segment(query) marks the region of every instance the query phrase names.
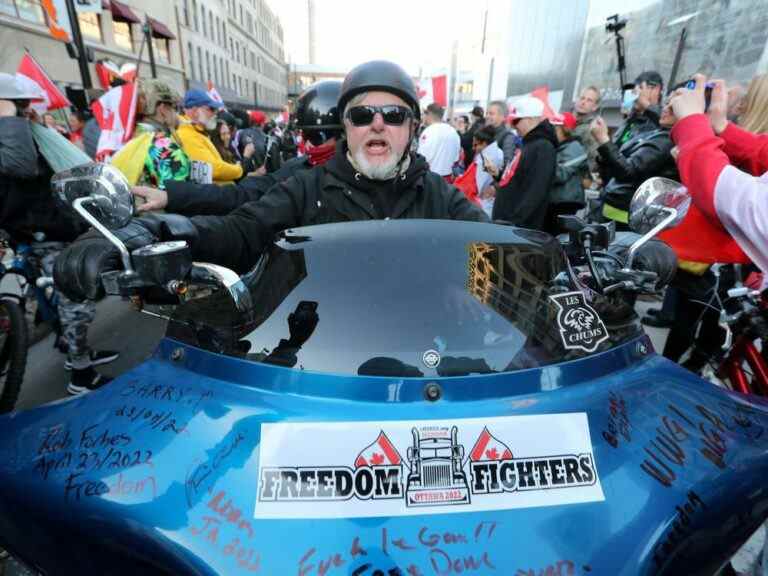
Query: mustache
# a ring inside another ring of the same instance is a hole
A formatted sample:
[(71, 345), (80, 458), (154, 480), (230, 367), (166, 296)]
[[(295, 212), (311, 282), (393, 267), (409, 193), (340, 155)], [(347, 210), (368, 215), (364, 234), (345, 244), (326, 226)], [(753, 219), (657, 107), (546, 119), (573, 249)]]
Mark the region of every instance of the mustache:
[(366, 138), (363, 143), (364, 146), (368, 145), (371, 142), (378, 141), (383, 142), (389, 146), (391, 147), (391, 143), (388, 138), (382, 135), (382, 136), (377, 135), (373, 135), (371, 136)]

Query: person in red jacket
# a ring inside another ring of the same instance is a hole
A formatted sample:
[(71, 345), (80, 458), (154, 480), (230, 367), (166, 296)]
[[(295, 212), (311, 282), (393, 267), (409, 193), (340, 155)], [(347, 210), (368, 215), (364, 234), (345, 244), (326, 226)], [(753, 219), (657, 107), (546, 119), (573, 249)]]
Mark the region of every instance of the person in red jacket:
[(768, 135), (755, 135), (740, 129), (727, 121), (727, 94), (725, 83), (720, 80), (714, 82), (709, 110), (705, 115), (705, 88), (707, 81), (703, 75), (695, 75), (695, 89), (679, 89), (670, 101), (678, 120), (672, 131), (672, 138), (679, 150), (677, 162), (683, 184), (691, 191), (694, 204), (711, 222), (718, 224), (728, 232), (747, 256), (765, 273), (768, 269)]

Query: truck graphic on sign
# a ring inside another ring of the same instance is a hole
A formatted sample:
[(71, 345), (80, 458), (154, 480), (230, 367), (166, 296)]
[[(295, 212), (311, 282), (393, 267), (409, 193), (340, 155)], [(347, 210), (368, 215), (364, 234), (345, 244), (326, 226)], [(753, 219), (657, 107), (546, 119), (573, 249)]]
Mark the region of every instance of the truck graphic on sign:
[(451, 429), (444, 427), (434, 427), (412, 428), (413, 444), (407, 451), (407, 458), (410, 464), (410, 471), (407, 478), (406, 495), (406, 506), (458, 505), (470, 503), (470, 494), (466, 475), (463, 469), (464, 447), (457, 442), (458, 430), (454, 425)]

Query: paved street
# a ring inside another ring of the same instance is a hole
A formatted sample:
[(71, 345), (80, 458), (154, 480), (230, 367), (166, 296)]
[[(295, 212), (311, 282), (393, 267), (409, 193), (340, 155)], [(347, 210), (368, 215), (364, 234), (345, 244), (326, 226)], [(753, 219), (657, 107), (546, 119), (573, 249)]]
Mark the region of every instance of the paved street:
[[(135, 366), (151, 355), (164, 332), (165, 322), (157, 318), (136, 312), (129, 304), (113, 296), (99, 303), (97, 315), (89, 334), (89, 341), (98, 348), (119, 350), (122, 356), (116, 361), (99, 369), (101, 373), (110, 376), (116, 376)], [(67, 396), (66, 388), (70, 374), (63, 369), (64, 356), (53, 347), (54, 337), (51, 333), (47, 337), (33, 345), (29, 352), (25, 377), (18, 405), (18, 409), (27, 409), (43, 403)]]

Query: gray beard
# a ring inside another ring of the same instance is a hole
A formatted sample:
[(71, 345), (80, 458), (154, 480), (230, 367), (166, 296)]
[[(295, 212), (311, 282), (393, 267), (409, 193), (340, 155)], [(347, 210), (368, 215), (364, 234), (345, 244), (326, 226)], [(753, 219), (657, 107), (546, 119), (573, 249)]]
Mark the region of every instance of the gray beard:
[(362, 146), (354, 155), (347, 151), (347, 157), (354, 169), (368, 178), (372, 180), (389, 180), (395, 177), (398, 173), (403, 173), (407, 171), (410, 163), (410, 157), (406, 156), (398, 171), (398, 158), (395, 154), (391, 154), (390, 158), (384, 163), (375, 165), (369, 162), (364, 153)]

